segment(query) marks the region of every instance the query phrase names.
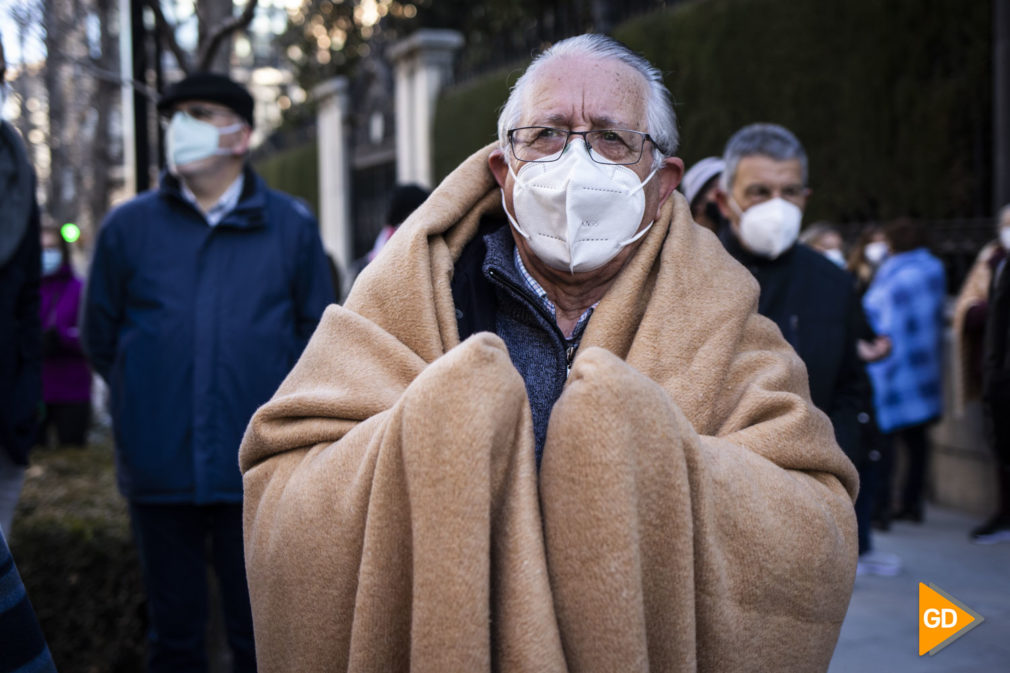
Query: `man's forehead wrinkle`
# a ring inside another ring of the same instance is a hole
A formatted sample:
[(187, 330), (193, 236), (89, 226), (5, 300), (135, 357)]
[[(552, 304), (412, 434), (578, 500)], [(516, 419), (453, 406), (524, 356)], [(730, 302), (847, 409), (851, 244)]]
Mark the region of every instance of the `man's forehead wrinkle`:
[(631, 120), (614, 116), (606, 112), (595, 113), (587, 110), (584, 97), (578, 114), (573, 104), (570, 111), (557, 109), (551, 110), (536, 109), (536, 104), (534, 104), (531, 113), (525, 117), (529, 125), (544, 125), (558, 127), (570, 127), (574, 120), (587, 120), (594, 129), (615, 128), (626, 128), (634, 130), (637, 124)]
[(531, 83), (525, 98), (521, 126), (550, 126), (575, 130), (588, 129), (623, 128), (644, 131), (647, 123), (645, 112), (648, 83), (643, 76), (626, 64), (608, 59), (573, 60), (567, 56), (546, 65)]

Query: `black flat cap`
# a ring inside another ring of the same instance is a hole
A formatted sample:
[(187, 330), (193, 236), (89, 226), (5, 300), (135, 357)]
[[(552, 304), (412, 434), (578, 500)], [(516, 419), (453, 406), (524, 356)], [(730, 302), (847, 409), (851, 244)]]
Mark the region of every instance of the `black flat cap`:
[(198, 100), (217, 103), (227, 107), (252, 126), (254, 103), (252, 97), (245, 88), (225, 75), (215, 73), (204, 72), (191, 75), (167, 87), (158, 101), (157, 106), (158, 111), (163, 113), (179, 102)]

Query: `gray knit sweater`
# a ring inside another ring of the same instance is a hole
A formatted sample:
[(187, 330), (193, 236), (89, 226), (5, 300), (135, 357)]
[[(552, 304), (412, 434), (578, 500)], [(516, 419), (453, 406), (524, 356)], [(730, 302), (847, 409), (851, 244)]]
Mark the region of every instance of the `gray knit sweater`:
[[(505, 341), (513, 363), (524, 380), (531, 408), (535, 437), (536, 461), (539, 468), (551, 409), (561, 393), (567, 377), (569, 365), (588, 321), (579, 326), (571, 339), (565, 338), (552, 317), (520, 275), (513, 262), (514, 242), (508, 227), (504, 226), (482, 237), (486, 250), (479, 274), (471, 275), (472, 280), (489, 283), (493, 291), (477, 294), (494, 298), (494, 332)], [(457, 314), (478, 308), (462, 306), (457, 300)], [(462, 339), (470, 334), (460, 334)]]

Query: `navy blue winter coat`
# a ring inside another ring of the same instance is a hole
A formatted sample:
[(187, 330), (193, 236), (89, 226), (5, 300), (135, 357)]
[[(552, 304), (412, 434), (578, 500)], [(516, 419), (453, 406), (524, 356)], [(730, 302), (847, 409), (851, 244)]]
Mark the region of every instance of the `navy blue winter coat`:
[(0, 243), (0, 447), (15, 464), (27, 465), (29, 449), (36, 438), (36, 422), (42, 397), (41, 370), (41, 338), (39, 308), (40, 265), (39, 212), (35, 197), (35, 176), (20, 137), (10, 124), (0, 120)]
[(335, 300), (330, 273), (313, 215), (292, 197), (270, 189), (248, 168), (243, 191), (238, 206), (215, 227), (209, 226), (201, 213), (182, 196), (176, 179), (165, 174), (158, 190), (147, 192), (112, 211), (105, 219), (97, 242), (87, 287), (81, 340), (94, 368), (109, 384), (117, 454), (119, 488), (127, 499), (144, 504), (241, 502), (243, 488), (236, 455), (247, 423), (257, 407), (268, 400), (299, 357), (326, 306)]

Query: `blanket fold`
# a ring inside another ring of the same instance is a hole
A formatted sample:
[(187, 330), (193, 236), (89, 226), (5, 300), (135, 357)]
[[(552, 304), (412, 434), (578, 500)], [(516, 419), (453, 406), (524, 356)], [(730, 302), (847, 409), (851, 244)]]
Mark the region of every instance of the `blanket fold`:
[(345, 306), (330, 306), (302, 358), (271, 400), (253, 416), (239, 454), (245, 485), (246, 554), (260, 671), (825, 671), (849, 600), (855, 568), (854, 470), (835, 443), (829, 421), (810, 404), (803, 365), (772, 323), (756, 314), (757, 286), (750, 274), (730, 260), (714, 236), (694, 225), (682, 197), (673, 197), (592, 316), (564, 392), (552, 411), (540, 475), (534, 465), (532, 423), (524, 386), (498, 336), (482, 332), (459, 344), (450, 289), (453, 262), (477, 231), (481, 215), (500, 206), (500, 194), (487, 167), (488, 147), (476, 153), (441, 184), (360, 276)]

